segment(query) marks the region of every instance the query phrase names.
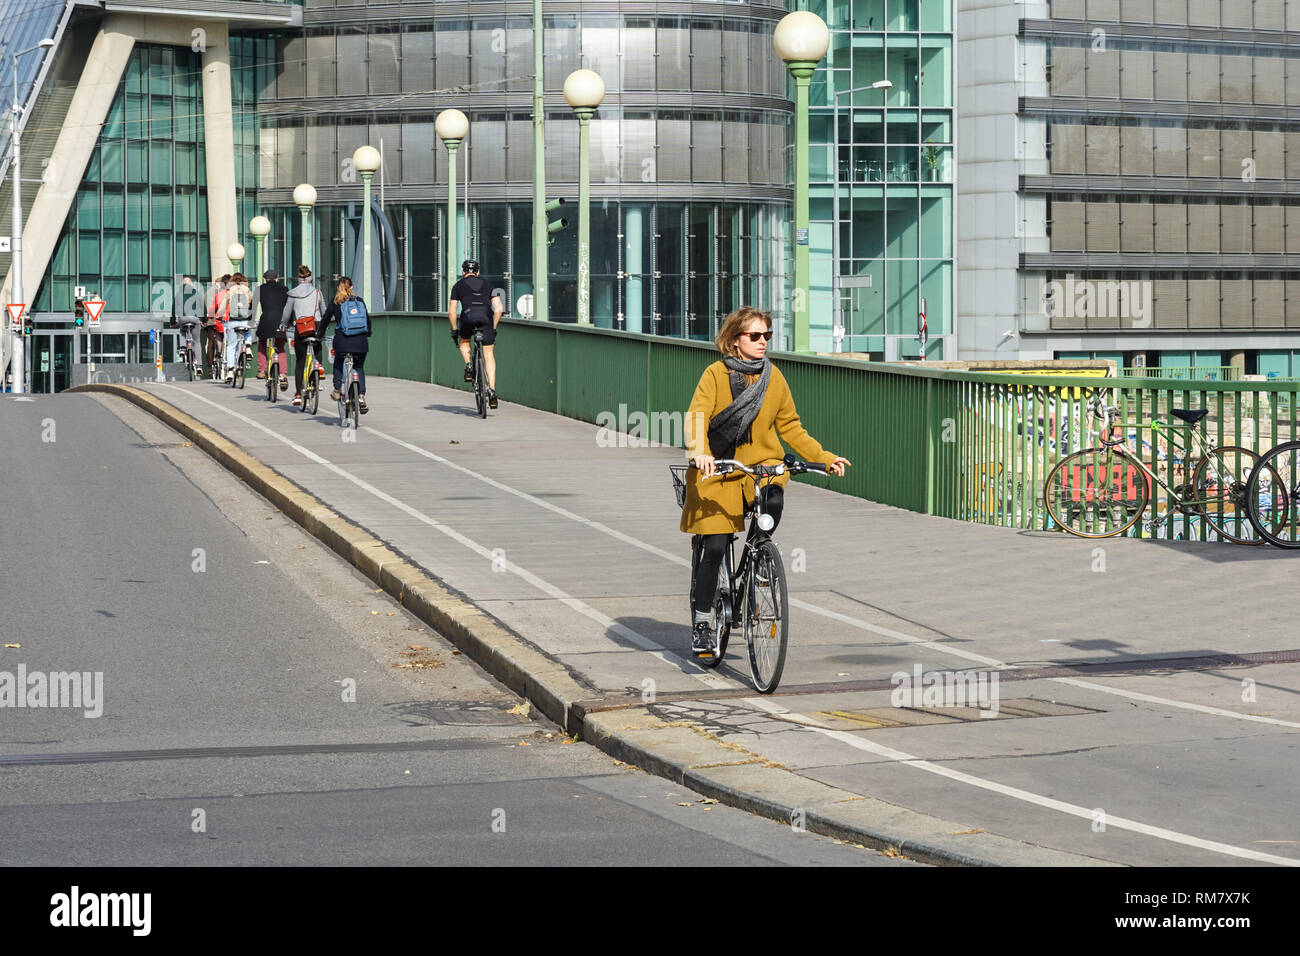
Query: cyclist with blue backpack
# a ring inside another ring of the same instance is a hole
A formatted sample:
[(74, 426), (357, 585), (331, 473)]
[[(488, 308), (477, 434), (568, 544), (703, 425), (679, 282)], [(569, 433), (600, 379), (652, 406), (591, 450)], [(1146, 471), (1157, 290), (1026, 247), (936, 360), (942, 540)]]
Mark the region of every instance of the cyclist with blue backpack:
[(368, 348), (368, 337), (373, 333), (364, 300), (353, 293), (353, 284), (349, 277), (344, 276), (339, 280), (335, 297), (324, 314), (322, 335), (332, 322), (337, 322), (338, 326), (333, 339), (333, 400), (340, 401), (341, 395), (344, 357), (351, 354), (357, 375), (359, 398), (359, 412), (364, 413), (368, 412), (364, 366)]

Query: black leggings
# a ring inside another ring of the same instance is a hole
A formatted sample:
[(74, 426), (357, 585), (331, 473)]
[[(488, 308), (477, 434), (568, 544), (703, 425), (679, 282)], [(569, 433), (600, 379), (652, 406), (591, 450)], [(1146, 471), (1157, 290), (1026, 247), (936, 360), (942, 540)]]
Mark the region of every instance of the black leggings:
[[(717, 582), (725, 551), (732, 536), (728, 534), (702, 535), (702, 546), (699, 564), (696, 571), (694, 610), (700, 612), (709, 612), (716, 592)], [(763, 511), (774, 519), (774, 528), (779, 524), (783, 509), (783, 488), (777, 484), (764, 488)]]

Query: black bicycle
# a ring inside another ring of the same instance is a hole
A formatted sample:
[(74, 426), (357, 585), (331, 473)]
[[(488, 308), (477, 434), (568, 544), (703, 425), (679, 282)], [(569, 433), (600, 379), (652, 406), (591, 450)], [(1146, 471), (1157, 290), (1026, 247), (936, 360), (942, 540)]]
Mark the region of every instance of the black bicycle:
[[(732, 627), (739, 623), (745, 636), (755, 689), (764, 694), (775, 692), (781, 678), (787, 653), (789, 628), (788, 595), (783, 563), (778, 548), (769, 536), (776, 522), (764, 511), (762, 489), (780, 474), (827, 473), (827, 466), (787, 456), (782, 464), (747, 466), (735, 460), (721, 459), (714, 461), (719, 477), (738, 470), (754, 478), (758, 492), (744, 513), (749, 525), (738, 564), (733, 553), (736, 536), (731, 536), (720, 567), (718, 584), (710, 614), (710, 624), (716, 636), (717, 650), (713, 656), (696, 658), (706, 667), (717, 667), (725, 654)], [(692, 538), (690, 616), (694, 615), (695, 579), (704, 539), (696, 534)], [(678, 506), (685, 505), (685, 471), (694, 465), (670, 465)]]
[(190, 324), (183, 327), (185, 331), (185, 344), (180, 348), (181, 359), (187, 370), (189, 382), (193, 382), (200, 376), (201, 372), (198, 357), (197, 338), (192, 331), (195, 327)]
[(239, 335), (239, 340), (231, 383), (231, 387), (241, 389), (245, 388), (246, 370), (246, 364), (249, 356), (248, 339), (246, 333), (239, 329), (232, 329), (233, 333)]
[(475, 395), (477, 409), (480, 417), (486, 418), (488, 409), (488, 381), (482, 344), (483, 340), (482, 331), (476, 328), (471, 339), (471, 362), (473, 373), (473, 388)]

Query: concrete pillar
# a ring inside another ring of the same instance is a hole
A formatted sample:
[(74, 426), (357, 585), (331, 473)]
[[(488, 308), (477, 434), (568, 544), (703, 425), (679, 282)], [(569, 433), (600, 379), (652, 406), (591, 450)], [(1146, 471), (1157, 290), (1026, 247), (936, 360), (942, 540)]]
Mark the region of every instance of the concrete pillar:
[[(24, 221), (23, 250), (23, 289), (29, 300), (34, 300), (44, 273), (76, 196), (82, 178), (116, 94), (118, 85), (135, 43), (142, 17), (114, 14), (106, 18), (92, 45), (49, 163), (44, 170), (25, 169), (26, 179), (42, 175), (44, 180)], [(11, 270), (0, 289), (0, 298), (7, 302), (13, 284)]]
[(642, 211), (641, 206), (631, 205), (625, 207), (624, 239), (626, 252), (625, 261), (625, 270), (628, 275), (625, 292), (625, 331), (643, 333), (643, 295), (641, 274), (643, 270)]
[(1240, 380), (1244, 377), (1246, 361), (1245, 351), (1239, 350), (1226, 352), (1226, 358), (1225, 365), (1236, 367), (1236, 379)]
[(226, 251), (230, 244), (239, 241), (241, 233), (236, 202), (233, 106), (228, 31), (225, 22), (211, 22), (203, 25), (206, 32), (206, 44), (202, 51), (202, 94), (205, 141), (205, 155), (211, 273), (216, 278), (233, 267), (226, 257)]

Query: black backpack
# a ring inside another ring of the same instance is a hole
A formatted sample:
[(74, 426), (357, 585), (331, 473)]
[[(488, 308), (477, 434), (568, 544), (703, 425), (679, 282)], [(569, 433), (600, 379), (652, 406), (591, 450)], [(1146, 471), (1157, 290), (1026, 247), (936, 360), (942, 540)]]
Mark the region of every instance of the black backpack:
[(461, 280), (462, 289), (460, 298), (462, 312), (466, 317), (481, 318), (490, 317), (492, 313), (491, 304), (491, 290), (489, 284), (479, 276), (470, 276)]

